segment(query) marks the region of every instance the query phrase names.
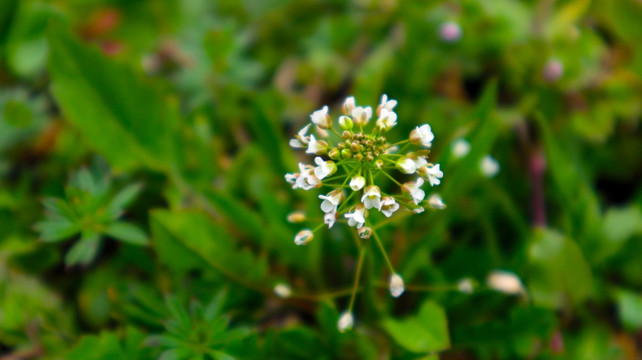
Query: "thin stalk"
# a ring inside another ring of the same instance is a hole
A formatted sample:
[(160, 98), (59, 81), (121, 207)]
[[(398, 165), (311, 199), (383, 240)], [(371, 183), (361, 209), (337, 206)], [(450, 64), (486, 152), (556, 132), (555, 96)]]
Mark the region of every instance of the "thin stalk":
[(354, 283), (351, 297), (347, 312), (351, 313), (352, 312), (353, 306), (355, 301), (359, 286), (359, 280), (363, 263), (363, 262), (365, 255), (365, 247), (362, 247), (359, 254), (359, 258), (356, 271)]

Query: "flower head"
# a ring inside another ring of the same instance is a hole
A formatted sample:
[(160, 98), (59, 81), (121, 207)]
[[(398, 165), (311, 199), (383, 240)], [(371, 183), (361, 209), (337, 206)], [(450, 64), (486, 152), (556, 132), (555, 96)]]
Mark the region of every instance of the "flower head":
[(410, 182), (403, 184), (402, 190), (408, 193), (411, 197), (414, 203), (418, 205), (422, 202), (425, 197), (425, 192), (421, 188), (425, 181), (421, 178), (417, 178), (416, 182)]
[(440, 185), (440, 179), (443, 178), (443, 173), (440, 169), (440, 164), (428, 164), (420, 169), (419, 168), (419, 173), (428, 180), (431, 186)]
[(460, 138), (452, 142), (452, 153), (455, 158), (462, 158), (466, 156), (470, 151), (470, 147), (471, 147), (469, 142), (462, 138)]
[(363, 227), (365, 223), (366, 209), (364, 205), (360, 204), (353, 208), (351, 212), (347, 213), (343, 216), (348, 219), (349, 226), (354, 226), (359, 229)]
[(316, 157), (315, 162), (317, 165), (314, 170), (314, 173), (317, 178), (321, 180), (328, 176), (333, 174), (336, 172), (337, 168), (333, 161), (325, 161), (320, 157)]
[(375, 209), (380, 209), (381, 205), (381, 194), (380, 190), (378, 186), (373, 185), (365, 188), (364, 193), (361, 200), (364, 205), (366, 209), (377, 208)]
[(383, 94), (381, 98), (381, 102), (378, 107), (377, 110), (377, 114), (381, 116), (381, 114), (383, 110), (387, 110), (389, 112), (393, 112), (394, 107), (397, 105), (397, 101), (393, 99), (389, 100), (386, 94)]
[(489, 155), (488, 155), (481, 159), (480, 164), (480, 169), (483, 175), (489, 178), (491, 178), (495, 176), (499, 171), (500, 167), (499, 162)]
[(405, 290), (404, 282), (402, 278), (399, 274), (395, 273), (393, 274), (392, 274), (390, 278), (389, 285), (390, 292), (393, 297), (399, 297)]
[(321, 204), (321, 208), (324, 213), (332, 213), (336, 212), (338, 206), (344, 197), (342, 190), (334, 190), (325, 195), (319, 195), (319, 198), (323, 200)]
[(379, 118), (377, 121), (377, 125), (380, 129), (384, 130), (388, 130), (395, 126), (397, 123), (397, 115), (395, 112), (391, 111), (386, 108), (382, 108), (381, 111)]
[(493, 289), (510, 295), (523, 293), (525, 290), (521, 281), (519, 277), (515, 274), (511, 272), (503, 270), (494, 270), (488, 275), (487, 282), (488, 286)]
[(307, 148), (306, 153), (311, 154), (322, 155), (327, 153), (328, 151), (328, 145), (325, 141), (321, 140), (317, 140), (314, 136), (315, 135), (310, 135), (310, 140)]
[(305, 230), (301, 230), (295, 237), (294, 241), (296, 245), (305, 245), (310, 242), (313, 238), (314, 237), (312, 231), (308, 229), (303, 229)]
[(437, 194), (432, 194), (428, 199), (428, 203), (430, 207), (436, 210), (442, 210), (446, 208), (446, 206), (441, 197)]
[(342, 333), (353, 328), (354, 320), (353, 316), (351, 312), (345, 311), (347, 312), (342, 313), (342, 314), (339, 319), (337, 324), (338, 330)]
[(288, 298), (291, 296), (292, 292), (291, 288), (286, 284), (282, 283), (279, 283), (274, 286), (274, 293), (281, 298)]
[(410, 138), (411, 142), (416, 145), (420, 145), (429, 149), (432, 145), (432, 141), (434, 140), (434, 135), (429, 124), (424, 124), (411, 131)]
[(318, 110), (314, 112), (310, 115), (311, 119), (312, 122), (321, 128), (324, 129), (330, 128), (332, 125), (331, 119), (328, 112), (329, 111), (328, 106), (324, 106), (321, 110)]
[(397, 211), (400, 207), (393, 197), (388, 196), (384, 196), (381, 201), (381, 206), (380, 211), (387, 217), (391, 217), (395, 211)]
[(359, 126), (366, 126), (372, 116), (372, 108), (370, 107), (355, 107), (351, 112), (352, 117), (355, 124)]

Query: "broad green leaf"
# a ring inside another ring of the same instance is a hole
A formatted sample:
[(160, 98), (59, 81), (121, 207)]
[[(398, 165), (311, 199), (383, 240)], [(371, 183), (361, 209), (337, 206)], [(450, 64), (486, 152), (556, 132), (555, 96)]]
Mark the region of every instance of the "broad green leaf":
[(619, 290), (616, 294), (618, 313), (621, 323), (627, 328), (634, 331), (642, 329), (642, 294), (638, 291)]
[(59, 27), (53, 26), (48, 29), (51, 48), (49, 67), (52, 80), (52, 92), (67, 121), (71, 122), (82, 134), (89, 145), (105, 156), (112, 166), (121, 171), (142, 166), (161, 171), (168, 171), (174, 158), (173, 128), (175, 119), (172, 111), (165, 102), (162, 93), (124, 64), (120, 64), (106, 58), (98, 50), (82, 44)]
[(444, 310), (435, 302), (428, 300), (423, 303), (417, 315), (400, 320), (393, 318), (388, 318), (384, 320), (382, 324), (387, 333), (400, 345), (411, 352), (420, 353), (436, 352), (448, 349), (450, 346), (450, 341), (446, 316)]
[(123, 222), (116, 222), (108, 226), (105, 232), (108, 235), (124, 242), (134, 245), (147, 245), (149, 242), (146, 234), (138, 227), (132, 224)]
[(65, 219), (52, 219), (50, 220), (45, 220), (36, 224), (34, 227), (35, 230), (40, 232), (40, 240), (44, 242), (57, 242), (65, 240), (79, 232), (81, 228), (76, 224), (74, 224)]
[(529, 247), (530, 270), (528, 280), (528, 287), (535, 303), (554, 308), (562, 307), (570, 301), (570, 304), (577, 304), (588, 298), (592, 290), (592, 277), (591, 270), (580, 249), (575, 242), (552, 230), (540, 229), (535, 232), (532, 242)]

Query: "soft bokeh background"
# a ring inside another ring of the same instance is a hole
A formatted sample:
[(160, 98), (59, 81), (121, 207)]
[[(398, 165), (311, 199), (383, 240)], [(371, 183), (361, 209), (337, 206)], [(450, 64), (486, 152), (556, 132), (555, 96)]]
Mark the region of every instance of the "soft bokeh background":
[[(158, 359), (263, 359), (640, 359), (642, 338), (642, 79), (642, 3), (638, 0), (462, 0), (458, 1), (184, 0), (2, 0), (0, 10), (0, 359)], [(417, 215), (381, 228), (381, 236), (409, 290), (399, 299), (391, 299), (385, 288), (388, 272), (376, 251), (367, 258), (363, 289), (355, 305), (356, 330), (340, 335), (335, 325), (348, 300), (343, 291), (351, 285), (357, 255), (346, 225), (320, 232), (308, 247), (295, 247), (292, 236), (304, 225), (286, 222), (288, 212), (305, 209), (310, 217), (321, 217), (315, 192), (292, 191), (283, 180), (283, 173), (296, 170), (297, 161), (311, 161), (287, 147), (288, 138), (307, 122), (309, 113), (327, 103), (336, 115), (345, 96), (355, 95), (359, 104), (376, 105), (382, 92), (398, 100), (399, 124), (389, 137), (403, 138), (414, 126), (429, 122), (436, 136), (431, 157), (446, 172), (441, 186), (434, 188), (448, 205), (447, 210)], [(510, 295), (486, 287), (487, 275), (496, 269), (508, 270), (521, 278), (526, 294)], [(480, 160), (487, 154), (499, 161), (499, 172), (489, 179), (480, 172)], [(461, 137), (471, 144), (468, 155), (454, 157), (452, 143)], [(288, 283), (294, 294), (286, 300), (273, 295), (276, 283)], [(467, 277), (477, 284), (472, 295), (457, 290), (457, 283)]]

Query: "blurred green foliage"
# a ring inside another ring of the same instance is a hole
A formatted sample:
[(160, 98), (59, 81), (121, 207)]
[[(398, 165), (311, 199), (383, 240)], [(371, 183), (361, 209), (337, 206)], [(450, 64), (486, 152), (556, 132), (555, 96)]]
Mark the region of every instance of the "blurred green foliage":
[[(642, 129), (642, 4), (636, 0), (456, 0), (450, 1), (340, 0), (201, 0), (135, 1), (111, 0), (10, 0), (0, 2), (0, 357), (58, 359), (509, 359), (521, 358), (634, 359), (642, 355)], [(392, 221), (379, 231), (396, 267), (407, 283), (407, 293), (395, 300), (386, 293), (387, 268), (375, 252), (366, 258), (362, 287), (355, 309), (355, 330), (341, 335), (335, 323), (346, 304), (357, 255), (350, 230), (340, 226), (322, 231), (303, 249), (291, 241), (299, 226), (285, 221), (289, 212), (302, 209), (312, 218), (321, 217), (316, 194), (291, 191), (282, 177), (299, 162), (286, 141), (308, 121), (310, 113), (325, 103), (338, 110), (345, 96), (354, 95), (359, 103), (376, 104), (382, 92), (399, 101), (397, 139), (421, 123), (430, 123), (436, 136), (431, 157), (441, 165), (446, 177), (437, 189), (448, 209)], [(485, 277), (495, 269), (508, 269), (521, 277), (527, 291), (511, 296), (488, 288)], [(480, 160), (489, 153), (500, 162), (500, 173), (489, 179), (480, 172)], [(440, 31), (448, 21), (459, 25), (461, 37), (448, 40)], [(462, 158), (451, 145), (461, 137), (470, 143), (470, 152)], [(272, 290), (277, 283), (290, 284), (293, 296), (280, 299)], [(467, 277), (477, 284), (471, 294), (458, 290), (458, 282)]]

